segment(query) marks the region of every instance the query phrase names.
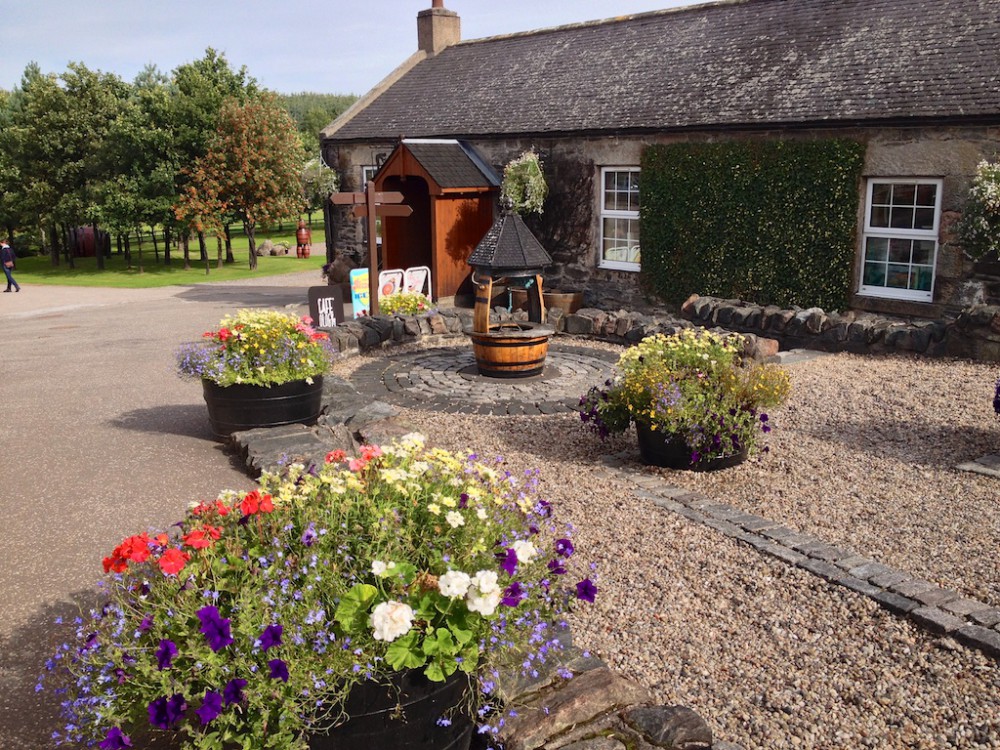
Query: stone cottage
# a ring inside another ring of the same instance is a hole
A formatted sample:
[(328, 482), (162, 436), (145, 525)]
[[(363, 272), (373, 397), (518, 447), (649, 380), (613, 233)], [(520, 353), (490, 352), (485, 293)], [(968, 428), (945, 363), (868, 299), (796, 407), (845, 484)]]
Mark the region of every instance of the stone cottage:
[[(401, 138), (460, 141), (496, 170), (530, 147), (541, 153), (550, 191), (544, 214), (533, 227), (556, 263), (547, 283), (588, 289), (612, 304), (635, 296), (642, 267), (639, 212), (641, 154), (651, 144), (768, 139), (850, 138), (863, 143), (865, 154), (857, 217), (856, 259), (851, 305), (855, 309), (932, 318), (989, 296), (988, 285), (975, 282), (976, 267), (955, 242), (954, 227), (978, 161), (1000, 155), (1000, 3), (992, 0), (731, 0), (476, 40), (461, 40), (459, 15), (437, 0), (417, 14), (418, 51), (321, 133), (323, 158), (340, 173), (342, 190), (359, 190), (394, 150)], [(330, 218), (335, 229), (332, 250), (364, 257), (363, 226), (335, 207)]]

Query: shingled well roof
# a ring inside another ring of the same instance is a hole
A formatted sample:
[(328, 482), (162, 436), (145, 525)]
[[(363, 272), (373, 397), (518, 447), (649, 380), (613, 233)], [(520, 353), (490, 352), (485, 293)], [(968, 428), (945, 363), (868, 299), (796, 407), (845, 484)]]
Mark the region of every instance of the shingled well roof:
[(416, 137), (498, 137), (527, 134), (609, 133), (878, 121), (949, 120), (1000, 120), (1000, 0), (731, 0), (508, 36), (462, 42), (419, 62), (352, 118), (334, 122), (324, 135), (334, 141), (394, 139), (401, 133)]

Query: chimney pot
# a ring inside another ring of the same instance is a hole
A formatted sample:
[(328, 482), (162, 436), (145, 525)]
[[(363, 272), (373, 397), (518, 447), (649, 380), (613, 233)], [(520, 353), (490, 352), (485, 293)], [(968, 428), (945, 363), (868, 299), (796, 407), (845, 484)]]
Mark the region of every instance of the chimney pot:
[(444, 8), (443, 0), (432, 0), (432, 8)]

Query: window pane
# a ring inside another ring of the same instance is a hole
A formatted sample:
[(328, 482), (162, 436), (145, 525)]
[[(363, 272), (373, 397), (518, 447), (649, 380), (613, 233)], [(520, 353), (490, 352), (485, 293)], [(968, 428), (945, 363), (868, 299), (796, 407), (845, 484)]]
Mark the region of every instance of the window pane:
[(892, 207), (891, 214), (890, 224), (892, 228), (900, 228), (911, 229), (913, 226), (914, 212), (913, 208)]
[(604, 185), (605, 191), (614, 191), (616, 182), (616, 177), (617, 173), (613, 171), (606, 171), (605, 174), (605, 178)]
[(909, 288), (909, 265), (901, 265), (889, 264), (887, 268), (887, 280), (885, 285), (890, 288), (894, 288), (905, 289)]
[(921, 184), (917, 186), (916, 199), (916, 205), (934, 207), (936, 203), (937, 184)]
[(873, 261), (886, 261), (888, 256), (888, 244), (889, 242), (887, 238), (868, 238), (866, 244), (866, 260)]
[(889, 261), (896, 263), (909, 263), (911, 260), (911, 240), (894, 238), (889, 241)]
[(873, 185), (872, 196), (872, 203), (875, 204), (887, 205), (890, 203), (891, 189), (891, 185), (886, 183), (876, 183)]
[(870, 226), (875, 227), (889, 227), (889, 209), (886, 207), (873, 206), (871, 212)]
[(933, 208), (918, 208), (915, 210), (914, 223), (914, 228), (918, 229), (933, 230), (934, 226), (934, 216), (935, 212)]
[(913, 243), (912, 263), (916, 264), (927, 265), (933, 265), (935, 247), (936, 243), (928, 240), (918, 240)]
[(911, 183), (897, 184), (892, 185), (892, 204), (899, 205), (913, 206), (915, 203), (916, 189), (916, 185)]
[(921, 291), (930, 292), (932, 287), (933, 271), (933, 267), (929, 266), (913, 266), (911, 279), (912, 283), (911, 288)]
[(885, 265), (882, 263), (866, 263), (864, 269), (864, 284), (874, 286), (885, 286)]

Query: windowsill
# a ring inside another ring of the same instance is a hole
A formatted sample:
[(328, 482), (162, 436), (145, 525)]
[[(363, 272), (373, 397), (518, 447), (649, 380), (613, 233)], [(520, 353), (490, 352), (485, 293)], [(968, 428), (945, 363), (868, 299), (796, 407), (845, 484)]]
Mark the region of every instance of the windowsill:
[(621, 262), (611, 262), (598, 263), (597, 269), (600, 270), (619, 271), (639, 273), (641, 270), (641, 265)]

